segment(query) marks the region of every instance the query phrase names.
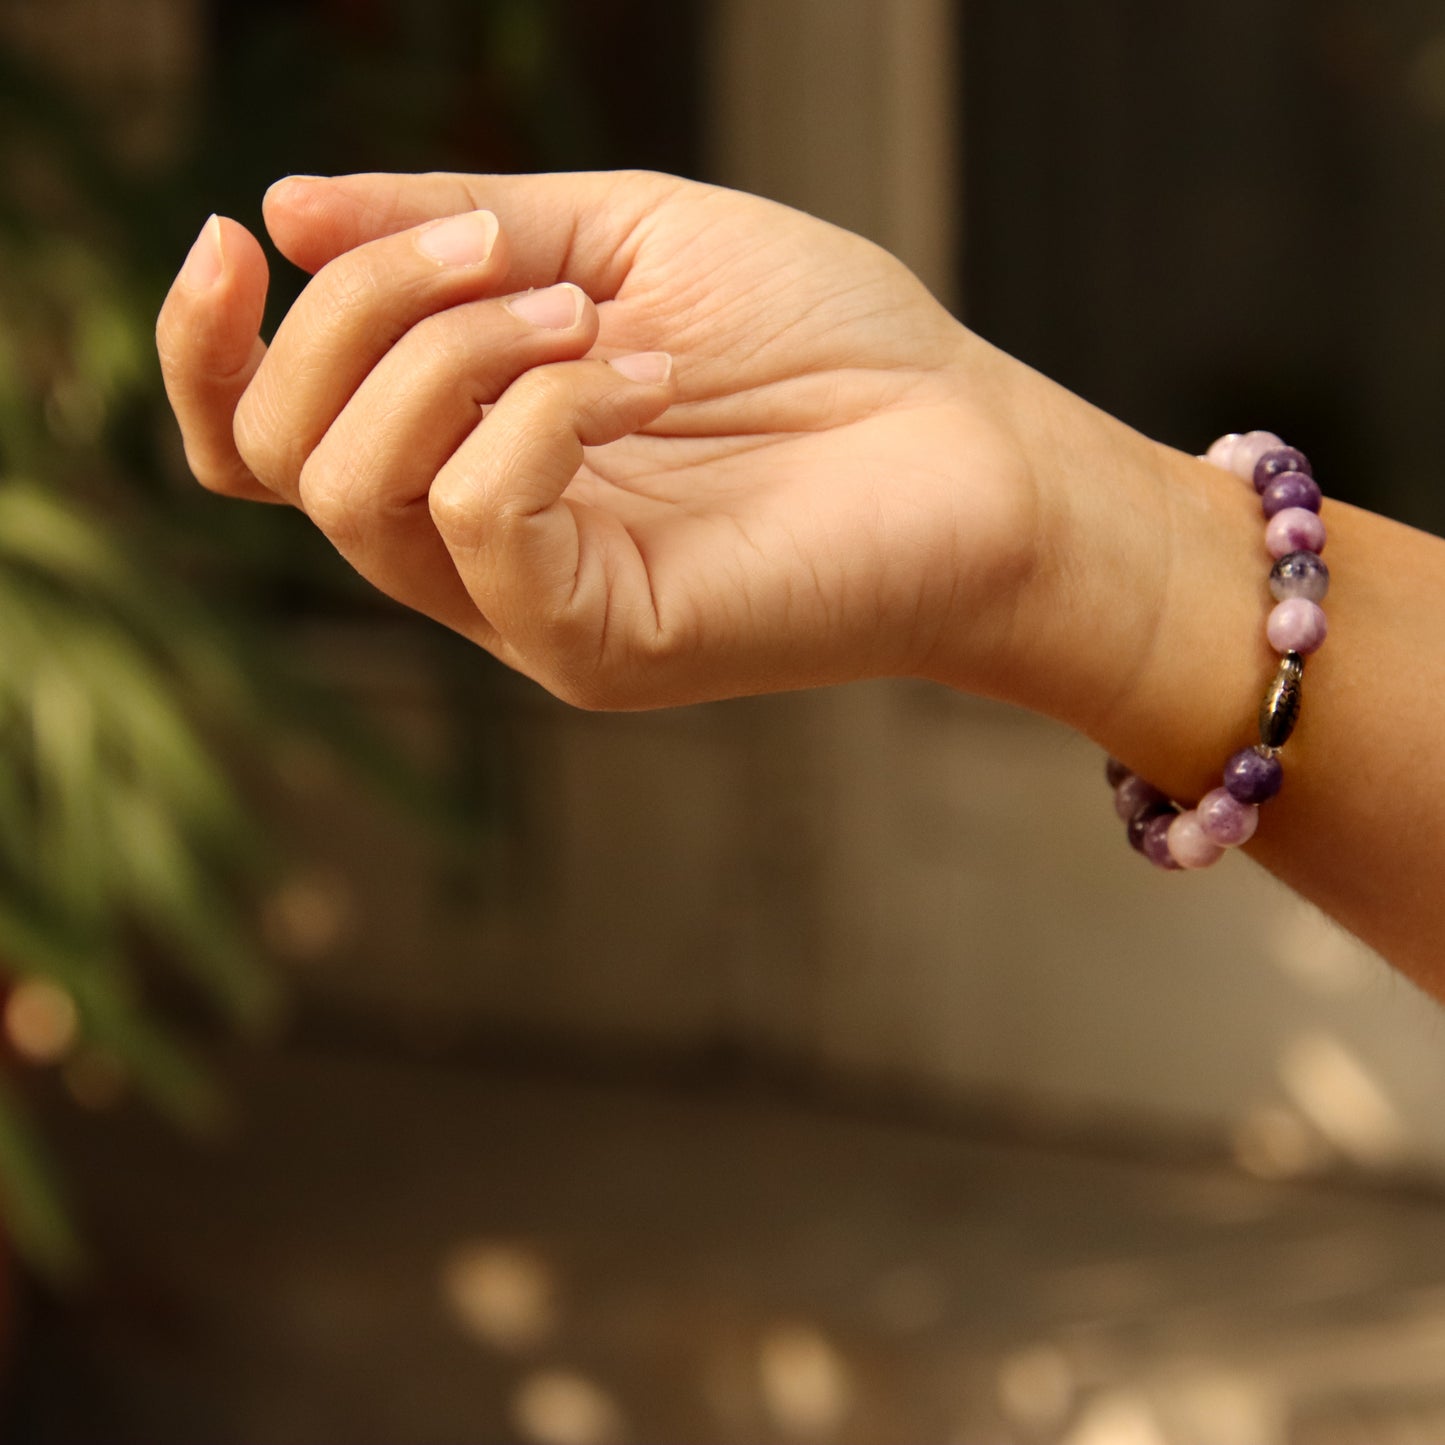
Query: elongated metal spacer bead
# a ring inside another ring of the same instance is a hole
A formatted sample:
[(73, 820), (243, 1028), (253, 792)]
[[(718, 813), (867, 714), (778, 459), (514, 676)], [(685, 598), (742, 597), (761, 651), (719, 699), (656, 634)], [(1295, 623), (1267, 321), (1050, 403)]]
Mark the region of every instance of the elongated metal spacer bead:
[(1262, 746), (1271, 749), (1281, 748), (1291, 734), (1298, 719), (1301, 702), (1304, 661), (1300, 654), (1288, 651), (1282, 658), (1276, 673), (1266, 691), (1259, 712), (1259, 735)]

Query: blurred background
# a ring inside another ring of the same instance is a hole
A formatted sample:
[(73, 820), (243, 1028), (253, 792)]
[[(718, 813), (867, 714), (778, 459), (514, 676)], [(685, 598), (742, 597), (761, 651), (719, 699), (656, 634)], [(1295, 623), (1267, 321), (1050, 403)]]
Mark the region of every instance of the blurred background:
[[(1337, 494), (1437, 531), (1444, 525), (1445, 10), (1421, 0), (1216, 0), (1207, 6), (1017, 0), (0, 0), (0, 892), (1, 1437), (21, 1442), (835, 1442), (934, 1441), (963, 1445), (1370, 1445), (1445, 1439), (1445, 1030), (1437, 1006), (1242, 860), (1175, 887), (1122, 848), (1093, 750), (1049, 723), (916, 684), (873, 685), (640, 716), (579, 715), (365, 591), (293, 515), (218, 501), (189, 486), (151, 352), (155, 310), (202, 220), (219, 209), (258, 229), (263, 187), (291, 171), (656, 167), (765, 193), (857, 229), (896, 251), (979, 332), (1152, 435), (1195, 451), (1220, 432), (1264, 425), (1305, 443)], [(272, 323), (303, 280), (278, 261)]]

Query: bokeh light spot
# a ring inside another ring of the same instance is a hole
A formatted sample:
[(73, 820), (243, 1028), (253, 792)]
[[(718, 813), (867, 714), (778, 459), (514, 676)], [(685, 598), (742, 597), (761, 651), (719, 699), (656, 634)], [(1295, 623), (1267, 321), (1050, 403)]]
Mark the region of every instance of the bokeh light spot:
[(69, 994), (48, 979), (30, 978), (17, 982), (6, 1000), (4, 1010), (4, 1030), (10, 1045), (21, 1058), (32, 1064), (47, 1065), (59, 1062), (70, 1053), (78, 1037), (79, 1025), (77, 1010)]
[(623, 1439), (625, 1432), (618, 1408), (604, 1390), (580, 1374), (559, 1369), (534, 1372), (523, 1381), (512, 1402), (512, 1418), (522, 1437), (536, 1445), (610, 1445)]

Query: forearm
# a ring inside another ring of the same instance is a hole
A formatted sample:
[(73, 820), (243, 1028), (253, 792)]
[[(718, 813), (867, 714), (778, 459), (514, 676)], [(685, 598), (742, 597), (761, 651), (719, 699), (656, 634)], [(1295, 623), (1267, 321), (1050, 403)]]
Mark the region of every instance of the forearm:
[[(1258, 703), (1278, 660), (1263, 636), (1270, 599), (1259, 502), (1250, 487), (1228, 473), (1151, 442), (1020, 366), (1012, 384), (1022, 423), (1018, 433), (1045, 502), (1041, 564), (1015, 619), (1013, 651), (1025, 663), (995, 690), (1074, 726), (1175, 798), (1192, 801), (1217, 785), (1226, 756), (1255, 742)], [(1284, 753), (1285, 787), (1265, 808), (1248, 853), (1438, 996), (1445, 999), (1445, 733), (1440, 716), (1445, 694), (1445, 541), (1331, 499), (1327, 459), (1321, 469), (1332, 585), (1325, 603), (1331, 635), (1306, 668), (1301, 720)]]

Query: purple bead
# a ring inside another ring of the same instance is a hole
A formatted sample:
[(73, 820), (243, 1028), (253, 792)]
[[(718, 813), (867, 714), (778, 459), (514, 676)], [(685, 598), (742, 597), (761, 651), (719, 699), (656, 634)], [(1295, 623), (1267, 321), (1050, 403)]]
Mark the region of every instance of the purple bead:
[(1328, 629), (1326, 616), (1317, 603), (1301, 597), (1292, 597), (1278, 603), (1268, 616), (1266, 630), (1269, 643), (1280, 655), (1292, 652), (1308, 656), (1318, 649), (1326, 638)]
[(1281, 473), (1297, 472), (1313, 476), (1312, 466), (1305, 455), (1294, 447), (1283, 447), (1264, 454), (1257, 463), (1252, 478), (1256, 492), (1262, 493), (1266, 486)]
[(1223, 854), (1224, 850), (1203, 832), (1196, 812), (1191, 809), (1180, 813), (1171, 820), (1167, 835), (1168, 849), (1175, 860), (1183, 869), (1197, 869), (1212, 866)]
[(1241, 803), (1258, 804), (1268, 801), (1279, 793), (1283, 778), (1283, 769), (1278, 759), (1259, 748), (1248, 748), (1235, 753), (1227, 761), (1223, 770), (1223, 785), (1231, 796)]
[(1117, 759), (1111, 756), (1106, 759), (1106, 778), (1111, 788), (1117, 788), (1124, 779), (1132, 775), (1131, 770)]
[(1163, 793), (1145, 780), (1131, 774), (1120, 782), (1115, 791), (1115, 806), (1118, 817), (1125, 822), (1143, 808), (1168, 801)]
[(1145, 824), (1143, 830), (1141, 850), (1146, 858), (1156, 866), (1169, 871), (1177, 871), (1180, 866), (1169, 850), (1168, 835), (1174, 816), (1173, 811), (1152, 816)]
[(1323, 494), (1314, 479), (1301, 472), (1286, 472), (1268, 482), (1260, 494), (1264, 515), (1270, 519), (1285, 509), (1300, 508), (1315, 513), (1319, 511)]
[(1258, 805), (1239, 802), (1225, 787), (1218, 787), (1207, 794), (1200, 801), (1196, 808), (1201, 830), (1214, 843), (1226, 847), (1239, 846), (1253, 836), (1258, 823)]
[(1287, 554), (1276, 561), (1269, 575), (1269, 584), (1272, 595), (1278, 601), (1297, 596), (1316, 603), (1323, 601), (1328, 591), (1330, 578), (1328, 568), (1317, 554), (1306, 550)]
[(1289, 508), (1275, 514), (1268, 522), (1265, 532), (1266, 547), (1272, 557), (1279, 558), (1293, 552), (1306, 551), (1318, 554), (1325, 548), (1326, 528), (1317, 513), (1300, 508)]
[(1126, 824), (1126, 837), (1131, 847), (1138, 851), (1142, 851), (1144, 830), (1153, 819), (1167, 814), (1171, 819), (1177, 810), (1170, 802), (1164, 802), (1147, 804), (1131, 815)]
[(1229, 454), (1229, 469), (1242, 479), (1252, 483), (1256, 466), (1264, 454), (1284, 448), (1284, 442), (1275, 434), (1265, 431), (1251, 431), (1238, 438)]

